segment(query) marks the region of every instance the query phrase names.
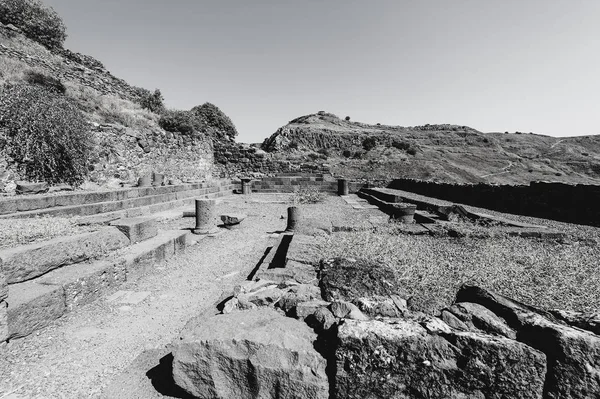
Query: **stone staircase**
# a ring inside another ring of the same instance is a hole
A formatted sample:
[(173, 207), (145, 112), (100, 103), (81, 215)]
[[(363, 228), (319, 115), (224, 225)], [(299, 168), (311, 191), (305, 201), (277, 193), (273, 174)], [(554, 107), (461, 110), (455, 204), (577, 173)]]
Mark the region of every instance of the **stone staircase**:
[(232, 194), (235, 186), (230, 180), (223, 180), (213, 183), (198, 183), (150, 187), (138, 187), (88, 192), (64, 192), (52, 194), (7, 197), (0, 199), (0, 218), (19, 218), (39, 216), (79, 216), (83, 217), (100, 214), (109, 215), (115, 219), (159, 212), (191, 203), (196, 198), (212, 198)]
[(189, 207), (196, 198), (215, 198), (233, 194), (234, 185), (229, 181), (221, 181), (210, 187), (204, 183), (175, 186), (136, 188), (89, 193), (74, 193), (54, 195), (43, 195), (1, 200), (4, 218), (46, 215), (50, 216), (80, 215), (79, 222), (93, 224), (92, 231), (21, 246), (0, 251), (0, 346), (4, 341), (24, 337), (43, 328), (77, 307), (91, 302), (129, 280), (134, 280), (147, 272), (157, 264), (177, 254), (198, 239), (187, 230), (159, 230), (158, 222), (165, 219), (182, 217), (185, 207)]

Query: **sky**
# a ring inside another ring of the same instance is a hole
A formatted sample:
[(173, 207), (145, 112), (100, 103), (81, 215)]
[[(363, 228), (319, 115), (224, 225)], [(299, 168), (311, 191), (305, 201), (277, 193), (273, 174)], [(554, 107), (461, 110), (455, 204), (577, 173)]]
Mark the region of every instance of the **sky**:
[(600, 134), (600, 1), (594, 0), (302, 0), (42, 0), (61, 15), (67, 27), (66, 48), (98, 58), (115, 75), (136, 86), (161, 90), (168, 108), (188, 109), (208, 101), (216, 105), (232, 119), (239, 132), (238, 142), (260, 142), (292, 119), (322, 110), (360, 122), (407, 126), (443, 123), (467, 125), (483, 132), (521, 131), (557, 136)]

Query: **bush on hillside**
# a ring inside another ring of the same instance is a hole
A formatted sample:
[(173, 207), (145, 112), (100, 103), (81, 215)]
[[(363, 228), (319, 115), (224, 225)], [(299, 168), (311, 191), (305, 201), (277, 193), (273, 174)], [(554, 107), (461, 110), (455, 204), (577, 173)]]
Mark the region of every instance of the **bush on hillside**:
[(82, 183), (88, 172), (88, 163), (92, 137), (83, 115), (74, 104), (65, 97), (38, 85), (17, 85), (0, 87), (0, 126), (7, 134), (7, 154), (12, 157), (18, 165), (22, 176), (31, 181), (45, 181), (49, 183), (66, 183), (74, 185)]
[(198, 135), (204, 130), (202, 125), (192, 112), (179, 110), (167, 110), (162, 113), (158, 123), (166, 131), (193, 136)]
[(231, 119), (216, 106), (207, 102), (200, 106), (197, 106), (191, 109), (191, 112), (198, 118), (208, 131), (213, 131), (219, 138), (228, 137), (233, 140), (238, 133)]
[(377, 142), (376, 138), (372, 137), (368, 137), (363, 140), (362, 145), (365, 151), (369, 151), (376, 147), (377, 143)]
[(31, 84), (39, 85), (44, 87), (49, 90), (55, 92), (59, 94), (65, 94), (66, 88), (64, 84), (58, 79), (49, 75), (39, 72), (32, 70), (27, 70), (24, 75), (25, 81)]
[(155, 91), (151, 92), (145, 89), (140, 89), (140, 94), (139, 103), (142, 107), (148, 110), (157, 114), (161, 114), (164, 110), (164, 99), (159, 89), (155, 89)]
[(409, 149), (410, 147), (410, 143), (407, 142), (394, 140), (392, 143), (392, 146), (397, 149), (405, 151)]
[(64, 42), (66, 38), (66, 28), (61, 18), (51, 7), (47, 7), (37, 0), (0, 0), (0, 22), (7, 24), (12, 24), (18, 28), (28, 37), (44, 45), (49, 48), (62, 48)]

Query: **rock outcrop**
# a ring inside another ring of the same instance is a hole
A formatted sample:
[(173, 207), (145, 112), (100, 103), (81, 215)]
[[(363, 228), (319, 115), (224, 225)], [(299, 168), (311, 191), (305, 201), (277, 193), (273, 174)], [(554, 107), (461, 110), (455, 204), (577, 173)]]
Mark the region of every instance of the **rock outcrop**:
[(417, 398), (440, 399), (519, 398), (542, 398), (546, 363), (544, 354), (526, 345), (513, 340), (468, 332), (440, 331), (430, 331), (419, 323), (411, 320), (377, 321), (360, 321), (346, 320), (339, 329), (336, 353), (337, 371), (335, 381), (336, 398)]

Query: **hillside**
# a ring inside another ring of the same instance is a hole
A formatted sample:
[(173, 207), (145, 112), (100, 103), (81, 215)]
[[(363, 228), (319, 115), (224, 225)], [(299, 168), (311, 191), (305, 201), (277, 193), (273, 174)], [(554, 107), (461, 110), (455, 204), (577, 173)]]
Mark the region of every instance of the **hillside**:
[(118, 186), (122, 184), (135, 184), (138, 178), (153, 172), (164, 173), (167, 180), (201, 180), (211, 176), (214, 164), (213, 145), (215, 141), (232, 142), (237, 132), (231, 120), (214, 105), (206, 102), (187, 111), (165, 109), (160, 90), (151, 91), (131, 85), (110, 73), (101, 62), (92, 57), (63, 48), (66, 28), (57, 14), (37, 0), (12, 0), (0, 5), (0, 193), (12, 193), (18, 180), (66, 183), (87, 188)]
[(483, 133), (466, 126), (446, 125), (430, 125), (411, 127), (372, 125), (342, 119), (323, 111), (292, 120), (263, 142), (262, 149), (282, 158), (294, 157), (317, 158), (330, 165), (332, 172), (352, 178), (388, 179), (401, 177), (440, 181), (467, 183), (504, 183), (515, 184), (541, 180), (575, 183), (600, 184), (600, 136), (557, 138), (535, 134), (515, 133)]

